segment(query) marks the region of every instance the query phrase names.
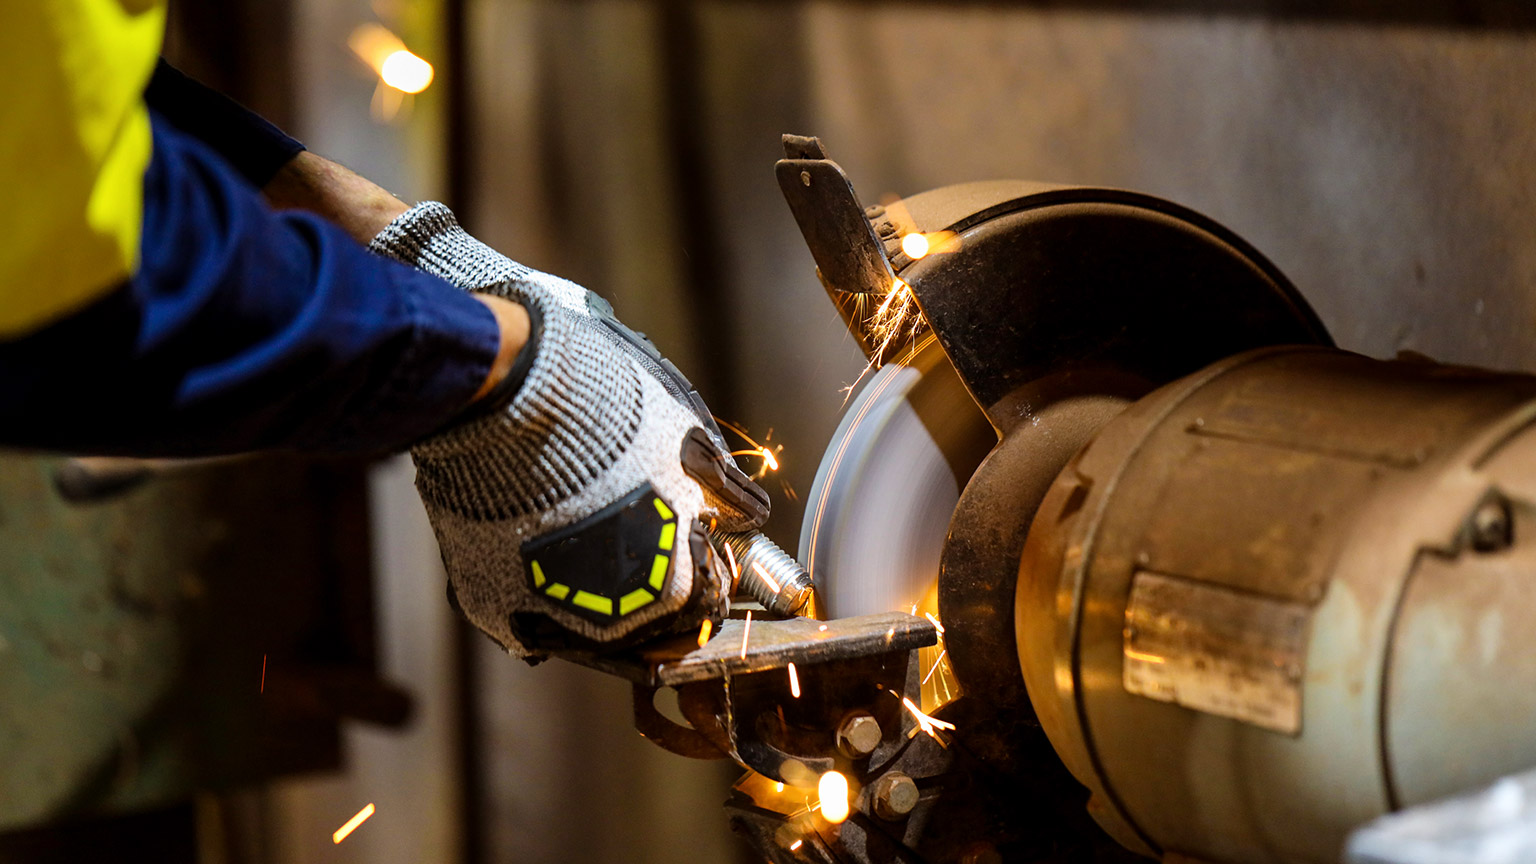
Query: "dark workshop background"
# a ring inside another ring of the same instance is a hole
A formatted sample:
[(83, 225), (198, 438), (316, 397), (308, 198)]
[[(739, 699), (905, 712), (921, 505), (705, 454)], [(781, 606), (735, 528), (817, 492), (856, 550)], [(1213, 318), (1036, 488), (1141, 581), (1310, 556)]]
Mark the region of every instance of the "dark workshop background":
[[(644, 2), (640, 0), (242, 0), (175, 6), (168, 51), (190, 70), (286, 124), (313, 147), (411, 198), (446, 198), (473, 231), (511, 256), (597, 289), (696, 381), (716, 412), (783, 446), (781, 478), (803, 496), (862, 361), (823, 294), (771, 174), (784, 131), (819, 135), (868, 201), (968, 180), (1008, 178), (1130, 187), (1176, 200), (1222, 221), (1271, 257), (1311, 301), (1343, 347), (1382, 357), (1409, 350), (1450, 361), (1536, 371), (1536, 15), (1520, 2), (1257, 2)], [(0, 460), (0, 831), (0, 863), (86, 859), (65, 844), (155, 851), (153, 861), (213, 864), (747, 861), (718, 810), (733, 771), (664, 754), (632, 732), (626, 684), (559, 663), (527, 668), (455, 623), (443, 599), (441, 567), (403, 459), (373, 466), (272, 459), (179, 471), (101, 505), (65, 506), (49, 486), (57, 460), (13, 455)], [(349, 33), (376, 20), (436, 66), (438, 79), (388, 123), (376, 117), (376, 76), (346, 48)], [(774, 481), (773, 534), (790, 549), (798, 544), (800, 505)], [(368, 801), (378, 813), (340, 846), (330, 833)]]

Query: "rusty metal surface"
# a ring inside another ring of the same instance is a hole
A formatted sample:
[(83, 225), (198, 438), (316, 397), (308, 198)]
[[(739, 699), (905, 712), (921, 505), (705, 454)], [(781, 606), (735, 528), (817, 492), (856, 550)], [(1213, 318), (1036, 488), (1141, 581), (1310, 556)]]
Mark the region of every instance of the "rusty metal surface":
[(186, 801), (198, 789), (219, 789), (335, 767), (341, 758), (338, 724), (342, 716), (398, 724), (409, 715), (410, 697), (380, 681), (375, 672), (367, 524), (361, 466), (275, 458), (189, 469), (104, 502), (83, 506), (64, 503), (51, 485), (59, 460), (10, 455), (0, 458), (0, 764), (0, 830)]
[(1123, 680), (1127, 692), (1248, 723), (1292, 736), (1301, 732), (1302, 686), (1310, 611), (1308, 606), (1141, 570), (1133, 579), (1125, 619)]
[(895, 275), (889, 261), (846, 175), (838, 164), (831, 161), (817, 139), (785, 135), (786, 158), (776, 163), (775, 170), (780, 188), (815, 260), (823, 282), (829, 290), (850, 294), (882, 294), (890, 290)]
[(1288, 281), (1263, 256), (1216, 223), (1192, 211), (1149, 196), (1115, 190), (1080, 188), (1039, 193), (1009, 203), (1007, 210), (959, 233), (950, 253), (930, 255), (902, 271), (926, 319), (972, 394), (1002, 432), (1027, 415), (1029, 407), (1005, 399), (1022, 385), (1048, 376), (1104, 370), (1165, 382), (1218, 359), (1261, 344), (1332, 344), (1324, 327)]

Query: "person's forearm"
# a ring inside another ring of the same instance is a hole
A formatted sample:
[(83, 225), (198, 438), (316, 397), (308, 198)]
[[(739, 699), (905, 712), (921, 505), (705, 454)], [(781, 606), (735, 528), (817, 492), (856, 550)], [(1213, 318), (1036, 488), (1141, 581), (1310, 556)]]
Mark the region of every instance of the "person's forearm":
[[(345, 167), (305, 150), (298, 154), (280, 169), (261, 191), (269, 203), (278, 209), (300, 209), (315, 213), (339, 226), (364, 246), (398, 216), (406, 211), (407, 205), (391, 193)], [(500, 350), (488, 376), (473, 399), (478, 400), (495, 389), (512, 367), (529, 336), (530, 323), (526, 310), (514, 303), (498, 297), (476, 294), (475, 298), (489, 307), (496, 319), (501, 332)]]

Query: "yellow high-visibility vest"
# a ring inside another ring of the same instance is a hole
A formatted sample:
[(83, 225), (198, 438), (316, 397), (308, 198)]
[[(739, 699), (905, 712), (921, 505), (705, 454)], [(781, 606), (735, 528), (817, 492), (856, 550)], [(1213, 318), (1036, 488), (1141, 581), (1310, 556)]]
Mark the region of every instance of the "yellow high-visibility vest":
[(165, 23), (164, 0), (17, 0), (0, 4), (0, 214), (0, 340), (20, 336), (65, 317), (109, 292), (137, 269), (142, 218), (143, 176), (151, 154), (150, 122), (142, 97), (161, 46)]

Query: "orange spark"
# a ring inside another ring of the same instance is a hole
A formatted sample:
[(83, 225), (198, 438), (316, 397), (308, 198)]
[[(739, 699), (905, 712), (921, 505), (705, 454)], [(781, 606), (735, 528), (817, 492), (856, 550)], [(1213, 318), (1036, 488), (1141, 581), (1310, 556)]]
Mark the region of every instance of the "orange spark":
[(709, 640), (712, 630), (713, 624), (711, 619), (705, 619), (701, 624), (697, 642), (699, 647), (703, 648)]
[(740, 653), (740, 658), (744, 660), (746, 656), (747, 647), (752, 617), (752, 613), (749, 609), (746, 614), (742, 643)]
[(803, 845), (803, 840), (797, 838), (789, 847), (789, 851), (796, 851)]
[[(917, 722), (920, 730), (929, 735), (942, 745), (945, 743), (938, 733), (941, 729), (953, 731), (956, 727), (952, 724), (938, 719), (924, 713), (908, 698), (904, 696), (898, 696), (904, 706)], [(890, 691), (893, 696), (897, 695), (894, 691)]]
[(333, 833), (333, 842), (338, 845), (359, 826), (374, 814), (375, 808), (374, 803), (369, 803), (342, 826)]
[(921, 684), (926, 685), (942, 663), (946, 655), (947, 649), (942, 649), (929, 672), (924, 678)]
[(849, 789), (847, 779), (837, 771), (829, 771), (821, 776), (818, 785), (819, 804), (823, 817), (833, 824), (837, 824), (847, 820), (849, 813)]
[(927, 619), (934, 624), (937, 631), (941, 635), (945, 633), (944, 627), (938, 618), (931, 613), (924, 613)]
[(792, 696), (795, 698), (800, 698), (801, 691), (795, 664), (791, 661), (787, 667)]
[(722, 543), (721, 545), (725, 551), (727, 560), (732, 576), (731, 588), (729, 593), (734, 595), (736, 593), (741, 574), (739, 566), (734, 556), (733, 550), (729, 543)]
[(902, 251), (910, 258), (914, 260), (920, 259), (926, 256), (930, 250), (930, 242), (926, 235), (918, 232), (906, 234), (902, 239), (901, 244)]

